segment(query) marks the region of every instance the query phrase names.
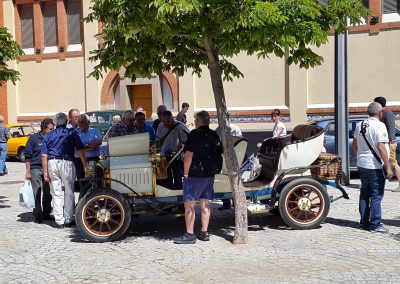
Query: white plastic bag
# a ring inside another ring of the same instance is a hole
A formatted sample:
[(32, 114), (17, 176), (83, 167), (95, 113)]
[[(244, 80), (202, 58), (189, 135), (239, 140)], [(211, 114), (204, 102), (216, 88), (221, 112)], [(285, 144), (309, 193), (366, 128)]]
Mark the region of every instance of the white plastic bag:
[(35, 208), (35, 201), (33, 191), (33, 189), (31, 185), (31, 181), (26, 179), (22, 187), (20, 188), (19, 193), (19, 202), (20, 206), (30, 208), (32, 209)]

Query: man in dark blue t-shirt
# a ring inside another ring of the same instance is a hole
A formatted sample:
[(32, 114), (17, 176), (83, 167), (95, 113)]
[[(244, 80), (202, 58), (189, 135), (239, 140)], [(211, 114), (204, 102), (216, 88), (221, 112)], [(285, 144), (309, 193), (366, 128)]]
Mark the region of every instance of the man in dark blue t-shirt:
[[(50, 188), (49, 183), (44, 180), (41, 158), (42, 154), (41, 147), (43, 143), (44, 137), (46, 134), (53, 130), (54, 126), (52, 118), (46, 118), (41, 122), (40, 131), (30, 136), (26, 145), (24, 154), (25, 158), (26, 171), (25, 178), (32, 181), (31, 182), (35, 199), (35, 207), (33, 210), (34, 223), (40, 223), (44, 220), (53, 220), (50, 216), (51, 210), (51, 202), (52, 198), (50, 192)], [(43, 204), (43, 210), (41, 209)]]
[[(196, 116), (195, 123), (196, 129), (191, 131), (185, 144), (184, 169), (183, 197), (185, 210), (186, 233), (181, 237), (174, 239), (174, 242), (180, 244), (192, 244), (196, 242), (196, 235), (194, 234), (195, 208), (196, 202), (199, 201), (201, 209), (201, 221), (202, 225), (201, 230), (197, 235), (197, 239), (204, 241), (209, 241), (208, 226), (211, 212), (208, 201), (213, 199), (214, 189), (214, 179), (216, 171), (220, 170), (222, 163), (222, 147), (221, 142), (217, 133), (209, 128), (210, 118), (207, 111), (200, 111)], [(217, 169), (212, 169), (215, 164)], [(211, 153), (213, 156), (211, 159)]]
[[(61, 228), (73, 226), (75, 201), (74, 192), (74, 184), (76, 177), (76, 170), (74, 164), (74, 154), (76, 149), (78, 152), (85, 170), (87, 164), (84, 152), (84, 146), (81, 141), (76, 130), (72, 128), (66, 129), (67, 121), (67, 116), (63, 113), (57, 113), (54, 119), (56, 129), (46, 135), (42, 145), (42, 162), (44, 177), (45, 181), (50, 181), (51, 192), (53, 199), (53, 213), (57, 224), (57, 228)], [(64, 185), (64, 194), (61, 186)]]

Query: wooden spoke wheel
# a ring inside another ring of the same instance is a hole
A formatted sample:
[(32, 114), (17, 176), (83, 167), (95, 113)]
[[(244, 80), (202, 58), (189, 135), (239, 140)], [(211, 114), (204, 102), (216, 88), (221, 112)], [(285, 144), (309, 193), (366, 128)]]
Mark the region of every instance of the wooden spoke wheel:
[(279, 201), (279, 207), (280, 215), (287, 225), (295, 229), (312, 229), (320, 225), (325, 219), (329, 211), (330, 201), (325, 187), (315, 180), (308, 178), (298, 178), (285, 185), (280, 194)]
[(120, 238), (124, 235), (130, 224), (131, 218), (131, 211), (128, 203), (121, 194), (113, 190), (95, 190), (87, 195), (79, 201), (76, 211), (76, 221), (78, 229), (85, 237), (94, 242), (101, 242), (112, 241)]

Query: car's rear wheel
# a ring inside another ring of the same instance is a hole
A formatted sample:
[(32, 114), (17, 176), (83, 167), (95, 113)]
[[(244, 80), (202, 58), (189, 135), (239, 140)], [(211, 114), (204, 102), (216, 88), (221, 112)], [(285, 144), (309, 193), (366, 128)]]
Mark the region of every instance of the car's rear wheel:
[(312, 229), (318, 227), (325, 219), (329, 211), (330, 205), (330, 201), (329, 196), (325, 187), (315, 180), (308, 178), (298, 178), (285, 185), (280, 194), (279, 201), (279, 212), (284, 222), (291, 227), (295, 229)]

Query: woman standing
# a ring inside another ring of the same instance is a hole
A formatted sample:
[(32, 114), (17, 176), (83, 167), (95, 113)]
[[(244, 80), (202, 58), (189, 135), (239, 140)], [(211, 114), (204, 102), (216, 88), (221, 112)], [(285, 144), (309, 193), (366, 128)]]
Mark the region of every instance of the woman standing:
[(273, 138), (281, 137), (282, 136), (287, 135), (286, 127), (285, 127), (284, 123), (280, 121), (280, 117), (281, 113), (279, 109), (275, 109), (271, 112), (271, 116), (272, 120), (275, 124), (273, 130)]

